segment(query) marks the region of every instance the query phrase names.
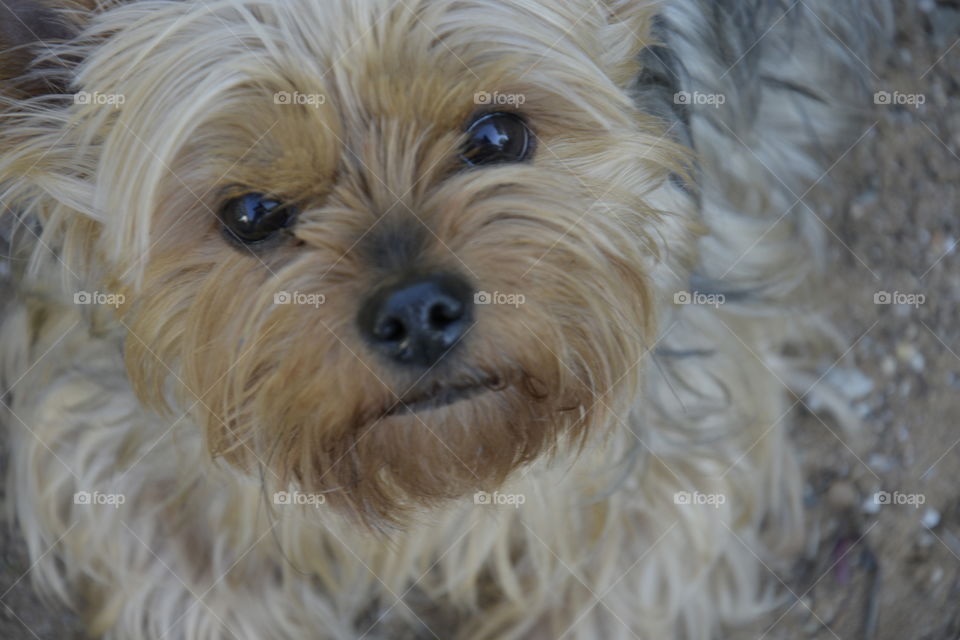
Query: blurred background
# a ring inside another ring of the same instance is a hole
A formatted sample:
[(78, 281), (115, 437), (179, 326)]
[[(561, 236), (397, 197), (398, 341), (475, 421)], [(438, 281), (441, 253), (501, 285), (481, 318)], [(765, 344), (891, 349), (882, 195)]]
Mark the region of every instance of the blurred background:
[[(776, 571), (789, 590), (786, 607), (741, 637), (792, 640), (803, 638), (853, 640), (958, 640), (960, 634), (960, 249), (960, 0), (896, 0), (896, 41), (866, 63), (880, 92), (872, 130), (844, 156), (807, 202), (826, 224), (831, 250), (826, 288), (828, 311), (850, 348), (848, 359), (829, 374), (846, 392), (865, 425), (859, 438), (846, 435), (827, 419), (803, 414), (794, 434), (804, 460), (809, 540), (807, 556), (791, 568)], [(906, 104), (893, 104), (897, 91)]]

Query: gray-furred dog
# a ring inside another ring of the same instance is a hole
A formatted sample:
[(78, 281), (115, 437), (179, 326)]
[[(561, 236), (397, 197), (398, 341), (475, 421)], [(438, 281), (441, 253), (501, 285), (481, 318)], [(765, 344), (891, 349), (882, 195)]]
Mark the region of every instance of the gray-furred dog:
[[(79, 612), (93, 635), (117, 639), (290, 639), (402, 637), (624, 639), (711, 638), (772, 608), (779, 597), (763, 564), (787, 561), (802, 533), (799, 472), (786, 435), (794, 395), (808, 392), (831, 361), (831, 333), (814, 308), (821, 225), (801, 199), (859, 135), (858, 118), (870, 105), (864, 59), (885, 18), (879, 2), (818, 0), (139, 0), (16, 1), (1, 11), (0, 197), (15, 296), (3, 311), (0, 351), (3, 420), (11, 435), (10, 508), (28, 544), (36, 586)], [(844, 407), (822, 389), (824, 403), (844, 420)]]

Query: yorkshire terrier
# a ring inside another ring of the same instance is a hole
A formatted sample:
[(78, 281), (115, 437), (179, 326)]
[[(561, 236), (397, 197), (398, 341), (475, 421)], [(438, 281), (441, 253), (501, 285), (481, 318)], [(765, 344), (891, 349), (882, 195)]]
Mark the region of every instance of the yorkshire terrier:
[(78, 611), (92, 636), (124, 640), (435, 638), (706, 639), (749, 621), (781, 601), (767, 567), (788, 559), (801, 536), (800, 473), (787, 438), (790, 412), (830, 362), (831, 331), (815, 309), (822, 226), (803, 198), (864, 129), (856, 126), (870, 99), (865, 56), (884, 19), (878, 2), (803, 0), (11, 0), (0, 12), (0, 212), (12, 299), (5, 303), (0, 332), (0, 385), (10, 450), (9, 509), (27, 542), (36, 588)]

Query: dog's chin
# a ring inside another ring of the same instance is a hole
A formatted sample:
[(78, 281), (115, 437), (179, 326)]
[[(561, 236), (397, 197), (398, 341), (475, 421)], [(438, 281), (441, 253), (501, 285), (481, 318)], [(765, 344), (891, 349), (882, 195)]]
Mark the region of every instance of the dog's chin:
[(561, 437), (574, 437), (588, 425), (588, 418), (581, 413), (587, 399), (558, 393), (562, 388), (521, 372), (498, 372), (460, 376), (452, 375), (416, 385), (407, 392), (371, 401), (338, 431), (322, 433), (327, 437), (311, 441), (290, 441), (290, 446), (273, 457), (282, 464), (277, 473), (289, 472), (304, 491), (324, 493), (328, 508), (377, 527), (386, 523), (401, 524), (421, 513), (480, 490), (495, 490), (518, 468), (555, 449)]

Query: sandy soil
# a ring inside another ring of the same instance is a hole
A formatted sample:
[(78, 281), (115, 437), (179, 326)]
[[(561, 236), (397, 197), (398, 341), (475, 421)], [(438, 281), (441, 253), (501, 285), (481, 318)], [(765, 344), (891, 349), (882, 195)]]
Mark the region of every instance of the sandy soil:
[[(829, 374), (847, 390), (866, 426), (859, 437), (844, 433), (828, 420), (805, 414), (794, 431), (806, 468), (810, 543), (807, 554), (791, 568), (778, 573), (788, 595), (786, 606), (737, 638), (872, 640), (957, 640), (960, 636), (960, 498), (956, 477), (960, 467), (960, 258), (960, 34), (960, 1), (904, 0), (898, 2), (897, 45), (866, 63), (884, 92), (923, 96), (924, 105), (878, 105), (870, 132), (842, 159), (807, 202), (821, 217), (831, 241), (830, 277), (825, 285), (830, 313), (851, 347), (846, 360)], [(29, 587), (29, 566), (21, 542), (3, 527), (0, 540), (0, 639), (66, 640), (77, 637), (73, 617), (37, 601)], [(877, 304), (874, 297), (881, 292), (923, 296), (922, 304)]]
[[(808, 415), (795, 433), (805, 459), (811, 542), (809, 555), (782, 578), (795, 598), (752, 637), (829, 639), (956, 640), (960, 635), (960, 497), (956, 476), (960, 466), (960, 331), (957, 321), (960, 298), (960, 88), (960, 7), (957, 2), (899, 2), (896, 46), (868, 63), (881, 91), (923, 96), (923, 105), (878, 105), (872, 131), (838, 164), (810, 204), (821, 216), (832, 238), (831, 275), (827, 290), (832, 316), (852, 346), (848, 358), (833, 374), (846, 388), (866, 426), (861, 438), (852, 438)], [(919, 304), (876, 304), (875, 296), (883, 292), (913, 295)]]

